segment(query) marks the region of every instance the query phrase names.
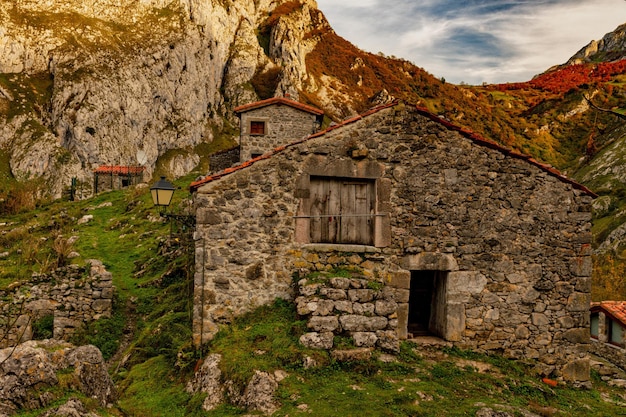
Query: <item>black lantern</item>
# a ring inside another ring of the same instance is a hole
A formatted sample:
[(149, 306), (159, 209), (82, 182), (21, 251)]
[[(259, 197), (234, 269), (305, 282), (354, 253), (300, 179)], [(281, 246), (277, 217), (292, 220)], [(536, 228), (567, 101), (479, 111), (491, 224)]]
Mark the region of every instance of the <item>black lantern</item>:
[(195, 225), (195, 215), (179, 214), (171, 214), (166, 212), (167, 208), (170, 204), (176, 187), (171, 183), (165, 179), (165, 176), (161, 176), (160, 180), (153, 184), (150, 188), (152, 199), (155, 206), (159, 207), (161, 216), (180, 225), (183, 230), (192, 230)]
[(160, 207), (162, 213), (164, 213), (167, 207), (170, 205), (175, 189), (174, 185), (165, 179), (165, 176), (161, 176), (161, 179), (154, 184), (152, 186), (150, 189), (154, 205)]

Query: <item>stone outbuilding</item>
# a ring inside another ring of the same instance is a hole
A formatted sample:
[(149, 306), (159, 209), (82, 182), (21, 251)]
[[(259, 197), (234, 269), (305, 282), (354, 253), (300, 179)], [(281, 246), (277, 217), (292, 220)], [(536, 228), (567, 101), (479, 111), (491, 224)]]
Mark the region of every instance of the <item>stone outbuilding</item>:
[(600, 302), (595, 302), (591, 304), (590, 315), (590, 328), (591, 338), (623, 348), (626, 346), (625, 341), (626, 331), (626, 301), (604, 301)]
[(591, 303), (590, 314), (590, 334), (592, 342), (592, 352), (602, 357), (626, 370), (626, 301), (603, 301)]
[(258, 157), (278, 147), (308, 136), (316, 132), (322, 124), (324, 112), (314, 107), (293, 100), (288, 97), (275, 97), (237, 107), (233, 110), (240, 120), (240, 132), (239, 149), (241, 162)]
[(582, 382), (589, 379), (589, 312), (591, 277), (591, 203), (595, 195), (590, 190), (527, 156), (508, 149), (455, 126), (424, 109), (393, 102), (300, 140), (296, 135), (292, 143), (190, 184), (194, 194), (197, 220), (193, 334), (197, 345), (211, 340), (221, 325), (236, 316), (279, 297), (295, 300), (300, 315), (307, 317), (309, 332), (300, 339), (305, 345), (332, 348), (335, 336), (351, 337), (356, 346), (397, 350), (399, 341), (427, 333), (462, 348), (501, 353), (511, 358), (536, 360), (540, 373)]

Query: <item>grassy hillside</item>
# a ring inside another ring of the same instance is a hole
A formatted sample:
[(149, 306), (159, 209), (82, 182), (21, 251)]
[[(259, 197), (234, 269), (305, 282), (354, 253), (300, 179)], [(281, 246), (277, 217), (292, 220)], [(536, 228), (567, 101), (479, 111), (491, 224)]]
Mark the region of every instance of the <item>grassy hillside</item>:
[[(273, 415), (358, 416), (472, 416), (485, 406), (519, 416), (529, 411), (541, 416), (583, 415), (588, 416), (621, 415), (626, 398), (623, 390), (609, 387), (595, 375), (592, 390), (546, 385), (533, 373), (533, 364), (437, 346), (428, 348), (405, 342), (397, 357), (374, 351), (371, 359), (343, 362), (333, 359), (327, 352), (310, 350), (299, 345), (298, 338), (307, 329), (290, 302), (279, 301), (241, 318), (221, 330), (215, 340), (200, 352), (191, 345), (191, 254), (189, 242), (175, 232), (170, 238), (170, 225), (161, 221), (152, 205), (147, 188), (109, 192), (91, 199), (77, 202), (53, 202), (16, 215), (4, 216), (0, 224), (0, 252), (9, 252), (0, 261), (0, 289), (9, 287), (12, 282), (28, 278), (33, 271), (47, 271), (65, 262), (82, 264), (91, 258), (101, 259), (111, 273), (117, 290), (113, 317), (93, 323), (75, 339), (74, 343), (93, 343), (100, 347), (109, 362), (110, 372), (119, 390), (119, 400), (111, 409), (101, 410), (90, 399), (82, 399), (101, 416), (236, 416), (250, 413), (236, 406), (225, 404), (210, 412), (201, 411), (202, 394), (190, 395), (184, 389), (200, 359), (210, 352), (223, 354), (221, 366), (224, 377), (241, 390), (256, 370), (286, 372), (286, 378), (280, 382), (276, 397), (282, 407)], [(51, 389), (57, 399), (51, 406), (58, 405), (71, 396), (82, 396), (61, 387)], [(182, 188), (176, 193), (175, 208), (179, 211), (190, 177), (175, 182)], [(37, 416), (41, 411), (21, 410), (19, 416)], [(77, 224), (84, 215), (92, 215), (94, 219), (84, 224)], [(77, 236), (75, 243), (62, 245), (57, 242)], [(351, 348), (346, 340), (336, 340), (341, 348)], [(67, 258), (71, 251), (79, 253), (79, 257)]]

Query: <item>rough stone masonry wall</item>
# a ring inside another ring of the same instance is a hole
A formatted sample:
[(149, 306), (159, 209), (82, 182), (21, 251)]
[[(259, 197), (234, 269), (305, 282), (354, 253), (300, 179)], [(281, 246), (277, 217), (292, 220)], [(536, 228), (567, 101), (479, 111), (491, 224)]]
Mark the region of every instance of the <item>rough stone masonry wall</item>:
[[(591, 196), (524, 160), (509, 156), (496, 149), (481, 146), (408, 108), (399, 105), (300, 144), (200, 188), (196, 194), (198, 236), (196, 258), (194, 336), (197, 344), (211, 339), (222, 322), (278, 297), (295, 299), (294, 275), (305, 276), (308, 271), (325, 270), (332, 265), (308, 260), (354, 250), (296, 243), (296, 216), (309, 193), (304, 185), (309, 175), (376, 178), (380, 211), (388, 215), (387, 231), (391, 244), (362, 251), (373, 254), (364, 267), (380, 282), (406, 292), (410, 289), (411, 270), (441, 271), (447, 278), (441, 308), (443, 317), (442, 336), (460, 347), (499, 352), (514, 358), (537, 360), (544, 375), (552, 373), (570, 380), (586, 380), (589, 376), (588, 343), (591, 261)], [(398, 337), (406, 337), (407, 304), (398, 299)]]
[[(362, 265), (366, 265), (368, 256), (361, 254), (352, 254), (334, 253), (330, 255), (310, 253), (301, 258), (304, 263), (308, 259), (318, 265), (324, 265), (323, 270), (341, 270), (344, 275), (336, 275), (331, 272), (327, 275), (300, 279), (297, 286), (297, 296), (295, 300), (298, 315), (306, 317), (309, 331), (299, 338), (302, 344), (311, 348), (330, 349), (334, 347), (335, 336), (346, 336), (352, 338), (355, 346), (370, 348), (374, 347), (393, 352), (399, 351), (398, 322), (398, 312), (399, 302), (408, 302), (408, 291), (382, 285), (380, 281), (371, 276), (371, 271), (363, 270)], [(346, 277), (346, 271), (350, 276)]]
[[(316, 115), (284, 105), (271, 105), (253, 110), (241, 114), (241, 129), (242, 133), (240, 139), (241, 154), (240, 155), (241, 161), (245, 161), (251, 159), (252, 154), (263, 154), (276, 148), (306, 137), (314, 133)], [(264, 135), (249, 135), (250, 123), (251, 120), (258, 121), (264, 121), (266, 125), (266, 131)]]
[(60, 340), (69, 340), (76, 330), (81, 328), (86, 324), (102, 317), (110, 317), (112, 309), (113, 289), (111, 273), (106, 270), (100, 261), (89, 260), (86, 267), (71, 265), (56, 270), (48, 274), (33, 274), (31, 281), (21, 283), (3, 295), (10, 301), (2, 303), (0, 317), (2, 324), (14, 323), (5, 339), (0, 342), (3, 347), (33, 339), (33, 323), (46, 316), (53, 315), (53, 338)]
[(613, 345), (607, 343), (602, 341), (592, 339), (590, 348), (590, 352), (607, 360), (611, 363), (626, 371), (626, 349)]
[(214, 173), (230, 167), (236, 165), (240, 160), (240, 147), (236, 145), (236, 147), (215, 153), (210, 156), (209, 169), (211, 173)]

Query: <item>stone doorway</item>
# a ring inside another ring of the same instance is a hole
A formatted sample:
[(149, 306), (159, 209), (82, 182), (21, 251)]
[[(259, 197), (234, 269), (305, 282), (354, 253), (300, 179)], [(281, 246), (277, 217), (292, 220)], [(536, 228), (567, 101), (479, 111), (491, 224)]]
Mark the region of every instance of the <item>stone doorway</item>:
[(447, 273), (444, 271), (422, 270), (413, 270), (411, 273), (407, 329), (408, 337), (429, 336), (443, 337), (447, 326), (445, 310), (446, 308), (446, 283)]

